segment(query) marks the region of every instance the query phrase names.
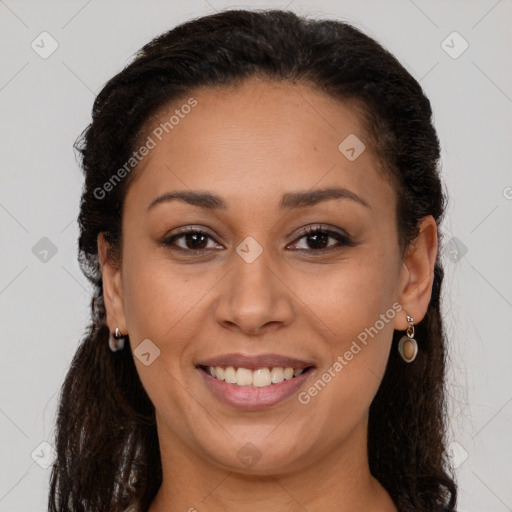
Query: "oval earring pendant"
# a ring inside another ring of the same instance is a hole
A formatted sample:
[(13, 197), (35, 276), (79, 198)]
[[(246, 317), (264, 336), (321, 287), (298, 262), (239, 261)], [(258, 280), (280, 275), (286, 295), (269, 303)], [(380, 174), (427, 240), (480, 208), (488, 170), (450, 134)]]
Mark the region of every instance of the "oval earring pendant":
[(398, 350), (402, 358), (405, 362), (410, 363), (415, 359), (418, 352), (418, 348), (416, 340), (405, 335), (399, 340)]
[(114, 335), (110, 333), (108, 342), (110, 350), (113, 352), (116, 352), (123, 349), (124, 347), (124, 343), (125, 339), (124, 337), (118, 338)]

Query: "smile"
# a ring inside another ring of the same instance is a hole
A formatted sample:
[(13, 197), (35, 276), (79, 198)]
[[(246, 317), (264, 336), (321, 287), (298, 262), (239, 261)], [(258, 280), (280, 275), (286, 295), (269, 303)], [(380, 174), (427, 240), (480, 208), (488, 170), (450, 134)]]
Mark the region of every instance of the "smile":
[(268, 354), (264, 355), (249, 356), (237, 354), (231, 354), (210, 359), (197, 364), (196, 367), (210, 392), (221, 401), (234, 407), (246, 409), (259, 409), (278, 404), (291, 396), (300, 388), (313, 372), (315, 366), (308, 362), (282, 356)]
[(296, 369), (288, 367), (259, 368), (253, 371), (247, 368), (235, 368), (229, 365), (227, 368), (210, 366), (201, 368), (214, 378), (220, 381), (239, 386), (252, 387), (266, 387), (282, 383), (283, 381), (292, 379), (297, 377), (303, 373), (309, 371), (310, 367), (304, 369), (300, 368)]

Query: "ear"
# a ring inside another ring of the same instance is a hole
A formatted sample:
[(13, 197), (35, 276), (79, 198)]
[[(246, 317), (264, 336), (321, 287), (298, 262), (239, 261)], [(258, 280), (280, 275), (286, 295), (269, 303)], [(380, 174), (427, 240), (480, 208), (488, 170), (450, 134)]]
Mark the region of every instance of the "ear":
[(99, 261), (101, 266), (103, 289), (103, 293), (108, 325), (110, 332), (113, 333), (118, 327), (122, 334), (126, 334), (127, 330), (124, 309), (121, 273), (120, 267), (109, 253), (109, 244), (105, 239), (103, 233), (99, 233), (97, 240)]
[(423, 319), (427, 311), (431, 296), (434, 277), (434, 269), (438, 252), (437, 226), (433, 217), (430, 215), (423, 218), (420, 224), (418, 236), (409, 246), (405, 255), (400, 280), (399, 301), (403, 309), (395, 318), (394, 326), (395, 330), (405, 330), (408, 324), (405, 316), (410, 315), (416, 324)]

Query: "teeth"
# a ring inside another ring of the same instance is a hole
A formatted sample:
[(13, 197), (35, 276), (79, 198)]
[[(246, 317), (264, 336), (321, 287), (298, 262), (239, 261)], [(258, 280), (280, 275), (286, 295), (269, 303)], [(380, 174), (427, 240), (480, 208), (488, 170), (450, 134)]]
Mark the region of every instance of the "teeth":
[(236, 382), (238, 386), (249, 386), (253, 384), (253, 373), (251, 370), (243, 368), (238, 368), (237, 372), (236, 373)]
[(224, 380), (229, 383), (233, 384), (237, 382), (236, 373), (235, 369), (232, 367), (227, 367), (225, 371)]
[(280, 383), (284, 381), (284, 372), (283, 368), (282, 368), (276, 367), (278, 368), (273, 368), (271, 372), (271, 382), (274, 384)]
[(230, 366), (226, 368), (220, 367), (208, 367), (208, 373), (218, 380), (224, 381), (231, 384), (235, 384), (239, 386), (266, 387), (272, 384), (278, 384), (282, 382), (299, 376), (303, 373), (304, 369), (294, 369), (290, 367), (285, 368), (281, 367), (267, 368), (260, 368), (254, 371), (246, 368), (237, 368)]
[(257, 387), (265, 387), (271, 385), (271, 374), (269, 368), (264, 368), (262, 369), (258, 369), (252, 373), (251, 378), (252, 376), (252, 384)]

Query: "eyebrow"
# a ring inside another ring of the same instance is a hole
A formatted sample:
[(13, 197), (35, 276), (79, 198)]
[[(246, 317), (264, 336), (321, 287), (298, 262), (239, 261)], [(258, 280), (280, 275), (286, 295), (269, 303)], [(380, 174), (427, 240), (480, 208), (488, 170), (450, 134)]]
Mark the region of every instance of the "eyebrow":
[[(281, 199), (280, 208), (290, 210), (313, 206), (321, 202), (329, 200), (347, 199), (355, 202), (363, 206), (371, 209), (370, 205), (361, 197), (355, 193), (345, 188), (330, 188), (318, 189), (307, 191), (285, 193)], [(228, 206), (226, 202), (219, 196), (209, 192), (187, 191), (176, 191), (162, 194), (153, 200), (148, 207), (148, 211), (159, 204), (175, 200), (179, 200), (194, 206), (209, 210), (225, 210)]]

